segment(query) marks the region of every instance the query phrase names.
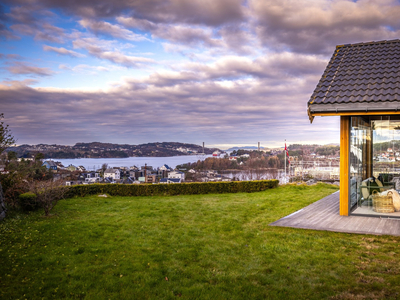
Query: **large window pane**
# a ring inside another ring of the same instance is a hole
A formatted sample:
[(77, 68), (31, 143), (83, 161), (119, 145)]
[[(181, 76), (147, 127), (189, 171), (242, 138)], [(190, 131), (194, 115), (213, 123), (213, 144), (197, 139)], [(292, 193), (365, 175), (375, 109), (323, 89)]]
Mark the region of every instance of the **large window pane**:
[(381, 193), (389, 189), (395, 188), (400, 189), (400, 116), (364, 116), (364, 117), (351, 117), (350, 140), (350, 187), (349, 204), (352, 209), (352, 214), (373, 215), (381, 216), (400, 217), (400, 212), (382, 212), (374, 207), (373, 193)]

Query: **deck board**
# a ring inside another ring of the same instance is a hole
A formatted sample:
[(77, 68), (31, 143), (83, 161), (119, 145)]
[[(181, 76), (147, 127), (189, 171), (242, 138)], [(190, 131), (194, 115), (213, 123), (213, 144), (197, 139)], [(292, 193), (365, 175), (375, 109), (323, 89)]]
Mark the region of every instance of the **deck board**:
[(358, 216), (339, 216), (339, 192), (336, 192), (292, 214), (282, 218), (270, 224), (270, 226), (276, 226), (309, 229), (330, 231), (362, 234), (387, 235), (400, 236), (400, 219), (372, 217)]

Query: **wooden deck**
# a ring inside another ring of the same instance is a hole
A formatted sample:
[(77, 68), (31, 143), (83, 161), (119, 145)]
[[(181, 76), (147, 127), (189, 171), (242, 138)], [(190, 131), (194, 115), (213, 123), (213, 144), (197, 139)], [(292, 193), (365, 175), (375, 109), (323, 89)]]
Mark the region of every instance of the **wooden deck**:
[(270, 224), (270, 226), (277, 226), (298, 228), (318, 230), (363, 234), (386, 235), (400, 236), (400, 219), (357, 216), (340, 216), (339, 213), (339, 191), (338, 191), (306, 207)]

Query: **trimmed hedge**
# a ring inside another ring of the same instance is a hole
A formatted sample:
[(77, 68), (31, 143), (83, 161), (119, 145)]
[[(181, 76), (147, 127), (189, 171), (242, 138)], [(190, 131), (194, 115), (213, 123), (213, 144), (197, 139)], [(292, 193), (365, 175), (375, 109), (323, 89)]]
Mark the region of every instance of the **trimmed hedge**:
[(114, 196), (148, 196), (171, 195), (213, 194), (247, 192), (247, 193), (262, 191), (268, 189), (275, 188), (279, 185), (279, 180), (262, 180), (258, 181), (244, 181), (222, 182), (191, 183), (171, 184), (133, 184), (129, 185), (123, 184), (103, 184), (75, 185), (70, 187), (65, 196), (67, 198), (71, 198), (75, 196), (82, 197), (95, 194), (103, 194), (105, 193)]
[(30, 211), (38, 209), (40, 206), (37, 200), (37, 195), (31, 192), (27, 192), (19, 195), (19, 203), (22, 209), (26, 211)]

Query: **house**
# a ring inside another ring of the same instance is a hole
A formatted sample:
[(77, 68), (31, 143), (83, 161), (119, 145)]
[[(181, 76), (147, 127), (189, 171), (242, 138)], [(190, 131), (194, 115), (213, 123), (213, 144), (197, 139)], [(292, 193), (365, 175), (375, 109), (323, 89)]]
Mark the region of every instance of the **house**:
[(237, 156), (230, 156), (229, 159), (229, 161), (235, 161), (236, 163), (237, 159)]
[(28, 161), (34, 161), (34, 158), (27, 158), (23, 157), (21, 158), (17, 158), (17, 162)]
[(65, 182), (66, 186), (70, 186), (79, 184), (83, 184), (82, 183), (81, 181), (67, 181)]
[(212, 156), (215, 157), (219, 157), (221, 154), (221, 152), (217, 150), (213, 152)]
[(79, 166), (78, 165), (77, 170), (82, 172), (86, 171), (86, 168), (83, 166)]
[(85, 183), (95, 183), (100, 182), (100, 174), (96, 172), (90, 172), (88, 173), (82, 173), (81, 176), (84, 180)]
[(60, 170), (61, 170), (65, 169), (64, 165), (60, 162), (58, 162), (58, 161), (54, 163), (57, 165), (57, 169)]
[(156, 177), (158, 177), (154, 174), (149, 174), (151, 175), (142, 176), (138, 178), (139, 183), (140, 182), (147, 183), (155, 183), (156, 181)]
[(72, 172), (77, 170), (77, 167), (71, 164), (69, 166), (65, 168), (67, 170)]
[(112, 178), (114, 180), (118, 180), (120, 179), (121, 171), (118, 169), (109, 168), (104, 171), (104, 178)]
[(179, 178), (164, 178), (160, 179), (159, 183), (164, 184), (176, 183), (180, 183), (183, 181)]
[(117, 182), (111, 177), (105, 177), (104, 179), (104, 183), (109, 183), (114, 184)]
[(47, 169), (54, 170), (56, 171), (57, 169), (57, 165), (54, 161), (50, 160), (46, 161), (44, 161), (42, 165), (43, 167), (44, 165)]
[(163, 165), (163, 166), (159, 168), (159, 170), (164, 171), (172, 171), (173, 169), (166, 164)]
[(168, 177), (169, 179), (173, 178), (177, 178), (182, 180), (183, 182), (185, 179), (185, 173), (178, 171), (173, 171), (169, 173), (168, 172)]
[[(318, 84), (308, 102), (308, 115), (311, 122), (318, 116), (336, 116), (340, 118), (340, 214), (344, 216), (352, 215), (386, 217), (395, 217), (400, 218), (400, 212), (393, 212), (388, 207), (387, 211), (378, 207), (379, 201), (371, 196), (371, 189), (372, 183), (379, 187), (380, 191), (393, 186), (393, 179), (400, 176), (397, 160), (391, 158), (389, 154), (400, 150), (394, 141), (400, 124), (400, 91), (398, 87), (400, 83), (399, 68), (400, 70), (400, 40), (374, 42), (342, 45), (337, 46)], [(381, 159), (386, 161), (383, 165)]]

